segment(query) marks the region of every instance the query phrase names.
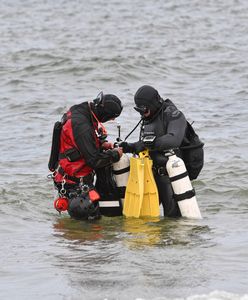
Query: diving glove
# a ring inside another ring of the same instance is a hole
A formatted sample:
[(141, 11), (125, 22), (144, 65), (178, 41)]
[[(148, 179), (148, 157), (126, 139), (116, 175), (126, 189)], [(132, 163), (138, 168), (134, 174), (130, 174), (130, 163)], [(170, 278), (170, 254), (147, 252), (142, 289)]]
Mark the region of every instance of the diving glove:
[(146, 149), (145, 145), (144, 145), (143, 141), (139, 141), (134, 143), (121, 142), (119, 145), (119, 147), (122, 147), (124, 153), (135, 153), (137, 154), (142, 151)]

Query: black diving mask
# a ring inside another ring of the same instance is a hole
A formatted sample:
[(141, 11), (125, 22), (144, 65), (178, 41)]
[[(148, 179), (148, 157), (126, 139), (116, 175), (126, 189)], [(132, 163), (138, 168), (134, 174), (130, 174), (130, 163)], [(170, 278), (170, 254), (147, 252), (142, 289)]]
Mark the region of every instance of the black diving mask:
[(138, 112), (139, 112), (142, 117), (147, 113), (148, 113), (149, 109), (145, 106), (141, 106), (137, 107), (134, 107), (134, 109)]

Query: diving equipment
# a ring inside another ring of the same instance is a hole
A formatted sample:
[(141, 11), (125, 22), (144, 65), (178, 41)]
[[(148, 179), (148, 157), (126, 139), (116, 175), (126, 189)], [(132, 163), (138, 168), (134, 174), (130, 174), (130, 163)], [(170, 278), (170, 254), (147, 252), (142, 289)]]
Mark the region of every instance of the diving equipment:
[(140, 213), (140, 216), (147, 216), (158, 217), (160, 214), (159, 203), (159, 199), (157, 187), (156, 182), (155, 182), (152, 170), (152, 165), (153, 163), (151, 159), (149, 158), (148, 151), (141, 152), (144, 156), (144, 189), (143, 200)]
[(123, 197), (121, 198), (122, 204), (123, 206), (124, 202), (124, 199), (125, 191), (127, 184), (129, 175), (130, 167), (130, 161), (128, 155), (127, 155), (123, 153), (123, 154), (118, 162), (114, 163), (113, 164), (113, 173), (116, 184), (118, 188), (119, 194)]
[(173, 150), (169, 150), (171, 151), (167, 151), (165, 155), (168, 156), (168, 160), (166, 164), (166, 168), (169, 176), (174, 193), (174, 198), (178, 203), (178, 204), (182, 217), (201, 219), (202, 217), (198, 205), (195, 195), (195, 192), (193, 188), (190, 180), (184, 163), (182, 159), (177, 156), (176, 155)]
[(126, 189), (124, 201), (123, 214), (127, 217), (139, 217), (143, 199), (144, 187), (144, 163), (142, 159), (141, 158), (131, 157), (130, 160), (130, 172)]
[(124, 202), (123, 214), (127, 217), (131, 217), (150, 216), (155, 217), (159, 216), (159, 200), (158, 193), (155, 181), (153, 177), (152, 168), (152, 161), (149, 157), (148, 150), (139, 153), (139, 157), (130, 157), (130, 173), (127, 184)]

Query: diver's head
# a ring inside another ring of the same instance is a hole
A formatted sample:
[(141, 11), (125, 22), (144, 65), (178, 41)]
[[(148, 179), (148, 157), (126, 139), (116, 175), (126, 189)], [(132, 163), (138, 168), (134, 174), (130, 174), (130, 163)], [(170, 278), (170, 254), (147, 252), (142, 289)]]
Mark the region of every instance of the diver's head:
[(138, 89), (134, 97), (134, 101), (136, 105), (137, 106), (133, 108), (140, 113), (142, 117), (151, 116), (152, 116), (161, 108), (163, 101), (158, 92), (158, 91), (151, 86), (147, 85), (144, 85)]
[(118, 97), (112, 94), (103, 94), (103, 92), (101, 92), (97, 97), (97, 98), (93, 100), (93, 109), (99, 121), (103, 123), (116, 118), (120, 115), (123, 108), (121, 101)]

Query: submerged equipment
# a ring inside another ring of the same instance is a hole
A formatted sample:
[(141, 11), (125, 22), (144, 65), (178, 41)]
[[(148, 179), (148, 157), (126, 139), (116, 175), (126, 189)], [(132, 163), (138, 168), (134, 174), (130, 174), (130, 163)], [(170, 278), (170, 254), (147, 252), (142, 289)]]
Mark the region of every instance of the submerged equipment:
[(139, 157), (130, 157), (130, 173), (127, 184), (124, 202), (124, 206), (123, 213), (126, 217), (133, 217), (150, 216), (155, 217), (159, 216), (160, 212), (159, 207), (159, 199), (157, 187), (153, 176), (152, 169), (152, 161), (149, 157), (148, 150), (139, 153)]
[(57, 197), (59, 198), (55, 199), (54, 204), (54, 208), (59, 212), (66, 211), (68, 208), (68, 199), (64, 197)]
[(171, 151), (167, 151), (165, 155), (169, 158), (166, 164), (166, 169), (168, 173), (174, 193), (174, 199), (177, 201), (182, 217), (201, 219), (202, 218), (197, 202), (195, 195), (195, 191), (193, 188), (190, 180), (183, 160), (176, 155), (173, 150), (169, 150)]
[(98, 204), (95, 200), (93, 203), (90, 199), (88, 194), (81, 194), (83, 195), (78, 195), (78, 196), (71, 199), (70, 199), (69, 203), (68, 212), (71, 217), (78, 220), (86, 220), (95, 219), (100, 217)]
[(122, 208), (121, 197), (123, 197), (119, 191), (113, 174), (113, 169), (112, 165), (109, 165), (102, 168), (96, 169), (96, 181), (95, 185), (98, 192), (100, 196), (99, 203), (100, 211), (102, 215), (113, 217), (111, 216), (121, 216), (122, 214)]

